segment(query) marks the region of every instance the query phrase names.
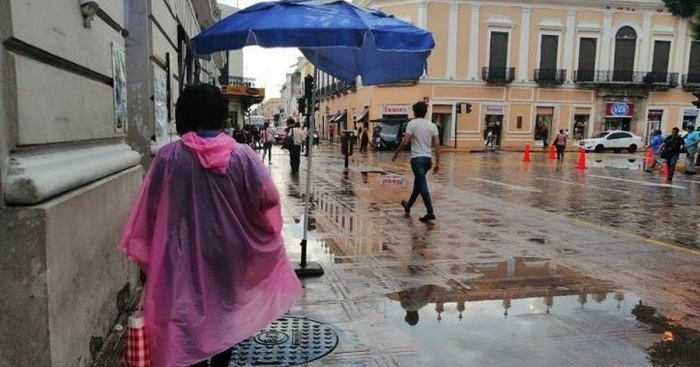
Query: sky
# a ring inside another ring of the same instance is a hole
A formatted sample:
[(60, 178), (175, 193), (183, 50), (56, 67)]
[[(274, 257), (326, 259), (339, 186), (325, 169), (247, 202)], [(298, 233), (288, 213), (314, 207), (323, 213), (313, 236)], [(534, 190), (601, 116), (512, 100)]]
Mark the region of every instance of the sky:
[[(244, 77), (255, 78), (256, 86), (265, 88), (266, 99), (271, 98), (280, 97), (280, 89), (285, 82), (285, 77), (287, 73), (291, 72), (296, 64), (297, 57), (302, 56), (299, 50), (295, 48), (270, 48), (266, 49), (256, 46), (248, 46), (243, 49), (243, 59)], [(259, 0), (218, 0), (218, 2), (241, 9), (262, 1)]]

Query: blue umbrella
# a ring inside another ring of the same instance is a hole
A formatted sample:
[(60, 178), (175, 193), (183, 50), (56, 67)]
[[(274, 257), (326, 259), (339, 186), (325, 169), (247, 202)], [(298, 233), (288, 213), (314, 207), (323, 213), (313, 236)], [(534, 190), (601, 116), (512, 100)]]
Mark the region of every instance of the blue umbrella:
[[(319, 69), (340, 80), (351, 82), (360, 75), (363, 85), (374, 85), (421, 77), (425, 68), (426, 60), (434, 46), (434, 40), (429, 32), (378, 11), (358, 7), (341, 0), (283, 0), (276, 2), (262, 2), (239, 11), (216, 23), (193, 38), (192, 43), (195, 54), (201, 56), (220, 51), (239, 49), (249, 45), (257, 45), (263, 47), (297, 47), (315, 67), (315, 81)], [(304, 227), (300, 267), (295, 269), (300, 276), (324, 274), (320, 264), (306, 262), (306, 247), (309, 224), (309, 198), (312, 170), (312, 150), (313, 144), (309, 144), (304, 217)], [(309, 115), (309, 135), (313, 137), (314, 123), (314, 114)], [(312, 107), (316, 97), (314, 92), (309, 102)]]
[(205, 55), (220, 51), (239, 49), (249, 45), (256, 45), (267, 48), (274, 47), (298, 47), (306, 58), (319, 69), (342, 81), (351, 82), (359, 75), (364, 85), (382, 84), (402, 80), (420, 78), (425, 68), (426, 60), (435, 44), (431, 33), (379, 11), (358, 7), (341, 0), (284, 0), (277, 2), (262, 2), (239, 11), (211, 26), (192, 39), (195, 55)]

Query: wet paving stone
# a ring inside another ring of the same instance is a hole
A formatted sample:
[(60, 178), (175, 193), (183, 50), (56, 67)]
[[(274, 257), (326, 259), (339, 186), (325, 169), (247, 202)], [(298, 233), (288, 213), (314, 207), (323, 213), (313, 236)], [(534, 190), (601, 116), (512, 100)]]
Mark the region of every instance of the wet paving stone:
[[(601, 155), (598, 162), (583, 173), (573, 168), (573, 161), (558, 165), (536, 156), (533, 163), (523, 166), (518, 153), (470, 154), (444, 154), (441, 172), (428, 178), (438, 219), (432, 226), (417, 221), (424, 211), (420, 198), (407, 219), (398, 203), (410, 195), (410, 188), (386, 188), (379, 185), (380, 171), (412, 178), (406, 155), (402, 162), (392, 163), (389, 154), (373, 152), (352, 157), (349, 171), (344, 171), (335, 146), (323, 145), (314, 159), (313, 210), (316, 225), (309, 234), (309, 257), (325, 266), (326, 276), (304, 282), (307, 294), (290, 312), (294, 316), (328, 319), (339, 332), (339, 345), (330, 355), (307, 364), (311, 366), (564, 366), (667, 366), (688, 361), (672, 357), (658, 358), (653, 347), (674, 348), (662, 343), (668, 332), (685, 337), (700, 329), (700, 252), (696, 251), (700, 232), (688, 223), (699, 223), (696, 207), (700, 184), (681, 176), (673, 186), (664, 186), (659, 177), (639, 171), (637, 158)], [(306, 175), (290, 178), (283, 155), (276, 155), (271, 173), (282, 193), (286, 240), (291, 259), (298, 259)], [(662, 332), (638, 320), (632, 312), (641, 301), (671, 322)]]

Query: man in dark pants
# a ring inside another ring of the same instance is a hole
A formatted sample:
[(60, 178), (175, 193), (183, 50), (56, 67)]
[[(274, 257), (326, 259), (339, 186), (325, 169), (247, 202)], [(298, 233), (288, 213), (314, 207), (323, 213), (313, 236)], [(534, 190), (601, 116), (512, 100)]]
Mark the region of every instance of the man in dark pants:
[[(413, 190), (409, 200), (400, 202), (407, 216), (410, 214), (410, 210), (420, 193), (428, 214), (420, 218), (421, 221), (426, 222), (437, 219), (434, 214), (426, 177), (427, 172), (432, 168), (434, 173), (438, 172), (440, 163), (439, 138), (437, 126), (430, 121), (425, 119), (427, 111), (427, 105), (423, 102), (418, 102), (413, 105), (413, 110), (415, 118), (408, 123), (404, 134), (400, 144), (393, 156), (392, 161), (395, 161), (399, 153), (403, 151), (408, 144), (411, 144), (411, 165), (414, 175), (414, 181)], [(432, 149), (435, 149), (435, 166), (432, 165)]]
[(673, 127), (671, 135), (666, 138), (661, 148), (662, 153), (662, 158), (666, 159), (668, 170), (667, 182), (672, 182), (676, 164), (684, 144), (684, 139), (679, 136), (679, 130), (677, 127)]
[(287, 122), (291, 124), (288, 135), (292, 137), (293, 143), (289, 148), (291, 173), (294, 174), (298, 173), (300, 164), (300, 158), (302, 145), (305, 140), (305, 133), (301, 129), (298, 122), (295, 123), (293, 119), (289, 119), (292, 120)]

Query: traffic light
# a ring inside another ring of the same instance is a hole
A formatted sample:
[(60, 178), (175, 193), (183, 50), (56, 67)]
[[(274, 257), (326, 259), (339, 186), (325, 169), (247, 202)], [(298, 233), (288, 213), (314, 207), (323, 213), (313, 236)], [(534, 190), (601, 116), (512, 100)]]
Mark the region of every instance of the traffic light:
[(458, 114), (462, 112), (462, 108), (461, 103), (457, 103), (456, 106), (456, 113), (458, 113)]
[(304, 114), (306, 114), (306, 98), (304, 97), (299, 97), (297, 100), (298, 105), (298, 109), (299, 113)]
[(696, 90), (692, 92), (692, 94), (696, 99), (695, 101), (691, 102), (696, 108), (700, 108), (700, 90)]
[(304, 79), (304, 97), (305, 97), (309, 100), (311, 100), (314, 88), (314, 80), (313, 76), (309, 75), (306, 75)]
[(468, 114), (472, 112), (472, 105), (470, 103), (466, 103), (465, 106), (465, 112)]

